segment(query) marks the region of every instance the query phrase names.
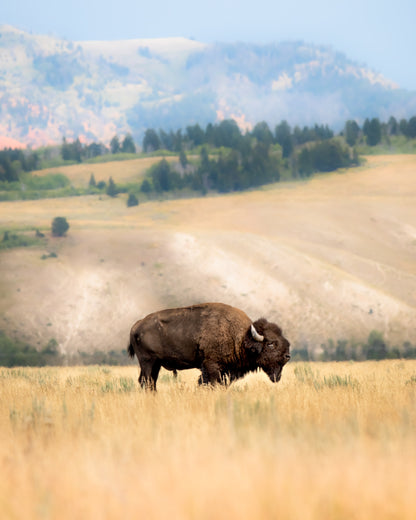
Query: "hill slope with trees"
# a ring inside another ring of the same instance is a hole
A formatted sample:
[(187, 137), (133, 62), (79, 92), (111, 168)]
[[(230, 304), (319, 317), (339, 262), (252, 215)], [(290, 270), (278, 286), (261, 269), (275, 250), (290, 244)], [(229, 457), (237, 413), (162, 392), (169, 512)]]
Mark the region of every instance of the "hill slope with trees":
[[(0, 220), (4, 223), (0, 238), (6, 247), (0, 253), (4, 276), (0, 281), (0, 329), (10, 338), (43, 351), (53, 339), (59, 353), (69, 355), (97, 350), (118, 351), (125, 349), (129, 329), (134, 321), (157, 309), (191, 304), (200, 301), (223, 301), (243, 309), (253, 318), (263, 315), (281, 324), (294, 349), (333, 359), (375, 357), (379, 355), (364, 348), (373, 329), (381, 334), (371, 336), (371, 348), (407, 356), (412, 355), (415, 335), (416, 281), (414, 263), (416, 228), (416, 155), (367, 156), (367, 165), (349, 169), (342, 174), (317, 175), (304, 182), (277, 183), (263, 190), (177, 200), (154, 200), (127, 207), (126, 196), (93, 195), (52, 199), (5, 202), (0, 203)], [(70, 227), (64, 236), (53, 237), (50, 224), (58, 216), (65, 217)], [(14, 243), (14, 235), (31, 238), (41, 234), (36, 242)]]
[[(387, 122), (380, 122), (379, 118), (366, 119), (361, 128), (355, 120), (347, 120), (342, 130), (337, 135), (326, 124), (291, 128), (287, 121), (282, 121), (273, 129), (264, 121), (257, 123), (252, 130), (242, 132), (235, 120), (225, 120), (215, 124), (210, 123), (204, 128), (197, 124), (173, 131), (150, 128), (145, 131), (141, 148), (144, 153), (136, 154), (137, 148), (131, 133), (121, 137), (114, 135), (108, 147), (98, 143), (82, 144), (79, 138), (69, 142), (64, 138), (60, 146), (34, 150), (5, 149), (0, 152), (0, 200), (8, 200), (103, 194), (115, 197), (120, 193), (128, 193), (128, 206), (140, 203), (138, 197), (183, 196), (205, 195), (210, 192), (224, 193), (251, 189), (282, 180), (305, 179), (318, 172), (329, 172), (361, 164), (359, 154), (380, 153), (416, 153), (416, 116), (398, 121), (392, 115)], [(73, 164), (84, 164), (74, 172)]]

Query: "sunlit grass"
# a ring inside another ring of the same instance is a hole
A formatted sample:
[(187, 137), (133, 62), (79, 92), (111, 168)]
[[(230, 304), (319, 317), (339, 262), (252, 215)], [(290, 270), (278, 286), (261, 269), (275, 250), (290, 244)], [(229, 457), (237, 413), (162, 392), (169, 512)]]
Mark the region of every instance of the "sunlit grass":
[(404, 518), (414, 518), (416, 511), (414, 492), (416, 484), (416, 362), (403, 362), (303, 364), (289, 364), (280, 383), (274, 386), (262, 373), (252, 375), (226, 388), (197, 387), (197, 372), (181, 372), (177, 381), (167, 372), (161, 373), (157, 395), (137, 389), (137, 369), (106, 367), (22, 369), (0, 369), (1, 404), (0, 409), (0, 509), (4, 518), (251, 518)]
[[(98, 160), (93, 163), (89, 162), (78, 164), (50, 168), (33, 172), (33, 175), (44, 176), (50, 173), (54, 173), (58, 172), (64, 174), (76, 188), (87, 188), (91, 175), (94, 175), (96, 182), (103, 181), (108, 182), (110, 175), (116, 183), (120, 183), (134, 180), (141, 181), (146, 171), (154, 164), (160, 161), (162, 157), (149, 157), (147, 156), (139, 158), (132, 158), (128, 160), (120, 162), (117, 156), (115, 161), (109, 162), (102, 162)], [(177, 156), (175, 157), (166, 157), (166, 160), (171, 161), (178, 160)], [(109, 157), (105, 156), (106, 160)]]

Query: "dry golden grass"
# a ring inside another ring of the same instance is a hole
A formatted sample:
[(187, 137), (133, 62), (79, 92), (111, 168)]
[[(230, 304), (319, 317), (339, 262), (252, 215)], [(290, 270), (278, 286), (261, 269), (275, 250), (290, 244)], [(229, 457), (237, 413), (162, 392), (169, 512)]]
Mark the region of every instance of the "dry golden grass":
[(152, 519), (274, 518), (299, 519), (413, 519), (416, 515), (416, 362), (385, 361), (356, 364), (288, 364), (279, 385), (272, 385), (262, 373), (251, 375), (227, 388), (203, 388), (196, 386), (196, 371), (180, 372), (177, 383), (168, 372), (162, 373), (156, 396), (136, 388), (137, 368), (56, 368), (0, 370), (0, 510), (3, 518), (18, 519), (92, 518), (97, 519), (141, 518)]
[[(84, 188), (88, 186), (91, 175), (93, 174), (96, 182), (103, 181), (107, 182), (110, 176), (117, 183), (123, 183), (129, 181), (137, 181), (141, 180), (147, 170), (153, 165), (161, 160), (161, 157), (145, 157), (143, 158), (133, 159), (125, 161), (112, 161), (104, 163), (85, 163), (66, 166), (60, 166), (33, 172), (34, 175), (43, 176), (50, 173), (61, 173), (68, 177), (74, 186)], [(168, 156), (165, 159), (170, 162), (174, 161), (178, 162), (178, 157)]]

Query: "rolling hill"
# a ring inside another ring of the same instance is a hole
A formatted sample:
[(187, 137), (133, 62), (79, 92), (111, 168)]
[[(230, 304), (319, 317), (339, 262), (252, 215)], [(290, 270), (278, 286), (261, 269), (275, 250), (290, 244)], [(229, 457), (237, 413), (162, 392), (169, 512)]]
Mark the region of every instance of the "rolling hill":
[(3, 24), (0, 28), (0, 147), (18, 142), (35, 147), (77, 137), (84, 141), (101, 141), (108, 143), (114, 135), (130, 132), (138, 145), (146, 128), (173, 130), (197, 123), (202, 125), (233, 117), (244, 130), (265, 119), (272, 128), (284, 118), (292, 125), (328, 124), (338, 131), (349, 118), (361, 122), (367, 117), (379, 117), (386, 122), (392, 114), (398, 119), (416, 114), (416, 93), (404, 91), (369, 67), (353, 62), (332, 48), (296, 42), (288, 42), (257, 45), (244, 43), (226, 44), (207, 44), (183, 38), (173, 38), (145, 40), (71, 42), (50, 36), (29, 34)]
[[(130, 327), (135, 320), (156, 309), (205, 301), (221, 301), (243, 308), (253, 319), (263, 315), (279, 323), (295, 346), (306, 344), (316, 349), (329, 339), (365, 339), (372, 329), (382, 331), (389, 342), (415, 341), (416, 303), (416, 155), (368, 157), (365, 166), (334, 174), (315, 177), (304, 183), (279, 183), (258, 191), (195, 199), (147, 202), (128, 209), (125, 199), (94, 196), (32, 201), (1, 202), (0, 221), (3, 230), (40, 228), (48, 232), (52, 219), (61, 214), (71, 223), (67, 238), (49, 238), (46, 248), (24, 248), (1, 252), (0, 330), (41, 347), (54, 337), (64, 352), (94, 349), (121, 349), (126, 344)], [(128, 164), (116, 163), (112, 175), (116, 182), (121, 169)], [(57, 258), (41, 259), (43, 253), (57, 252)], [(80, 179), (76, 167), (72, 167), (72, 177)]]

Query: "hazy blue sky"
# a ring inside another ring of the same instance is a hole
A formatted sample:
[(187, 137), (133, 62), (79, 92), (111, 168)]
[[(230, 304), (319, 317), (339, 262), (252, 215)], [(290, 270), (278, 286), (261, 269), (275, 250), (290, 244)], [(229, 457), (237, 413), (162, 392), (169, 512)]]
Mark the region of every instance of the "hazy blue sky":
[(186, 0), (135, 0), (35, 0), (11, 0), (0, 2), (0, 21), (37, 34), (51, 34), (71, 40), (105, 40), (178, 36), (191, 37), (203, 42), (226, 41), (241, 41), (265, 43), (286, 40), (303, 40), (308, 43), (325, 44), (345, 53), (349, 58), (368, 65), (405, 88), (416, 90), (416, 0), (287, 0), (283, 2), (274, 0), (212, 0), (201, 2)]

